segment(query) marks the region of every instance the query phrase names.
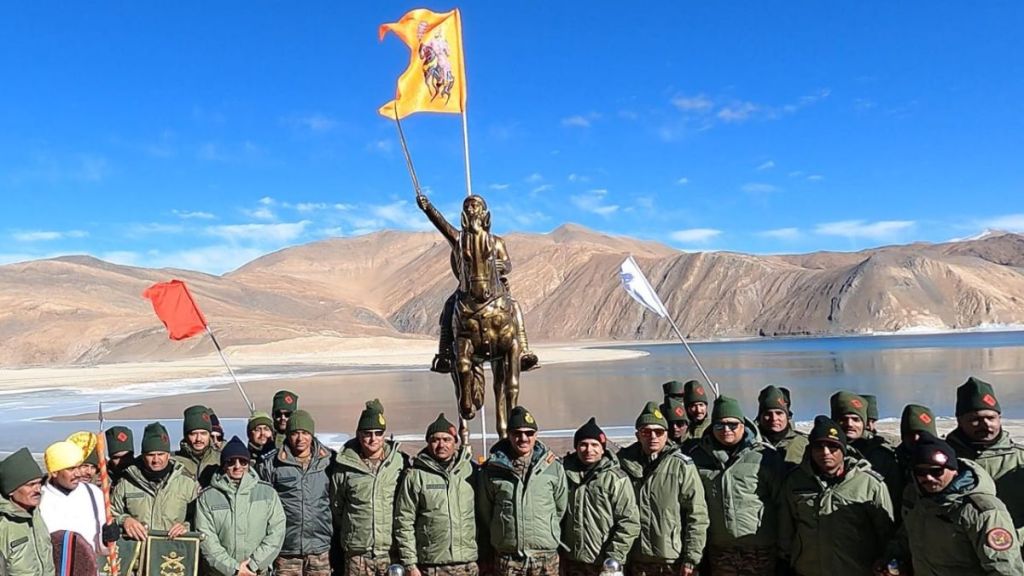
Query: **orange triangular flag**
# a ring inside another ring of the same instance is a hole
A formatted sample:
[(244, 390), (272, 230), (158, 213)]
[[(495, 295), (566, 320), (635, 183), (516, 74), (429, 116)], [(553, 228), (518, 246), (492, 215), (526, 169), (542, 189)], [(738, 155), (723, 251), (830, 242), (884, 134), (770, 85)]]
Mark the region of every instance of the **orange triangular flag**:
[(410, 58), (408, 67), (398, 80), (395, 98), (380, 108), (379, 113), (387, 118), (399, 119), (416, 112), (464, 113), (466, 103), (466, 81), (462, 41), (461, 18), (458, 9), (440, 14), (424, 9), (416, 9), (407, 13), (397, 22), (380, 25), (379, 36), (382, 41), (388, 31), (395, 33), (410, 49)]
[(193, 299), (184, 282), (176, 279), (169, 282), (157, 283), (144, 290), (142, 296), (151, 301), (156, 314), (166, 327), (171, 340), (182, 340), (204, 331), (206, 327), (206, 320)]

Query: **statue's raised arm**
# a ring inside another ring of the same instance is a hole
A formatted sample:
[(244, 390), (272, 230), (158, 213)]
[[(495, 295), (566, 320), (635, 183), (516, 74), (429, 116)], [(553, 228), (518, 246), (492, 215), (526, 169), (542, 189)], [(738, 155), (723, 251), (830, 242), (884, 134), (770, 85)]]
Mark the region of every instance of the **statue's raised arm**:
[(433, 225), (439, 230), (453, 248), (457, 248), (459, 236), (459, 230), (450, 224), (445, 218), (430, 202), (426, 195), (419, 193), (417, 195), (417, 203), (420, 208), (427, 216)]

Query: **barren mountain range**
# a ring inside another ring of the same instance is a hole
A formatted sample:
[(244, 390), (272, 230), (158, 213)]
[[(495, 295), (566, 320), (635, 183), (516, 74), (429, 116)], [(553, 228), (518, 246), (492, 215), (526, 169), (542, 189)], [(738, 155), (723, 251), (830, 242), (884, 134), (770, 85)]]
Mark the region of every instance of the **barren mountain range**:
[[(662, 244), (606, 235), (571, 224), (547, 234), (510, 234), (505, 238), (515, 264), (508, 280), (523, 308), (532, 341), (668, 339), (670, 326), (631, 301), (619, 285), (618, 266), (628, 253), (634, 256), (686, 334), (694, 338), (769, 335), (844, 334), (917, 328), (957, 329), (989, 324), (1024, 324), (1024, 236), (1004, 232), (966, 241), (885, 247), (852, 253), (819, 252), (810, 254), (760, 256), (727, 252), (683, 253)], [(385, 231), (358, 237), (328, 239), (267, 254), (222, 277), (177, 269), (151, 269), (116, 265), (83, 255), (0, 266), (0, 365), (80, 364), (167, 359), (209, 353), (209, 345), (198, 340), (171, 343), (141, 292), (154, 281), (185, 279), (224, 346), (276, 342), (302, 337), (419, 336), (436, 334), (439, 309), (456, 284), (448, 266), (448, 247), (437, 233)]]

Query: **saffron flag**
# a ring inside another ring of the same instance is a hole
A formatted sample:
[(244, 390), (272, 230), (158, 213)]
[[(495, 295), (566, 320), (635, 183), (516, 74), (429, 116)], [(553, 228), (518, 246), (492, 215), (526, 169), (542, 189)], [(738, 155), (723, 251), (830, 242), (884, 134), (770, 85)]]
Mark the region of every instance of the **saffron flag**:
[(631, 297), (652, 312), (663, 318), (669, 318), (668, 312), (661, 300), (631, 255), (621, 265), (619, 274), (623, 287)]
[(166, 327), (171, 340), (182, 340), (206, 330), (206, 320), (193, 299), (184, 282), (179, 280), (172, 280), (168, 282), (156, 283), (145, 290), (141, 296), (151, 301), (156, 314)]
[(458, 9), (439, 14), (425, 9), (414, 9), (405, 14), (399, 21), (381, 25), (379, 29), (379, 39), (383, 40), (389, 30), (398, 36), (410, 49), (409, 65), (398, 80), (395, 99), (380, 107), (379, 113), (387, 118), (400, 119), (417, 112), (464, 113), (466, 105), (466, 81), (462, 41), (461, 18)]

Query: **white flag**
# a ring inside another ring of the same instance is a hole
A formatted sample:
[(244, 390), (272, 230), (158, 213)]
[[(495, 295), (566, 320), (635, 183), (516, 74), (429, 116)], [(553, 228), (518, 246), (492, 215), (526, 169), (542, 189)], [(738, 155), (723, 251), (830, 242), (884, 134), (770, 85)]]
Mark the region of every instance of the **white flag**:
[(635, 300), (651, 311), (663, 318), (669, 318), (668, 312), (655, 291), (639, 268), (633, 257), (629, 256), (621, 265), (619, 275), (623, 286), (627, 293)]

